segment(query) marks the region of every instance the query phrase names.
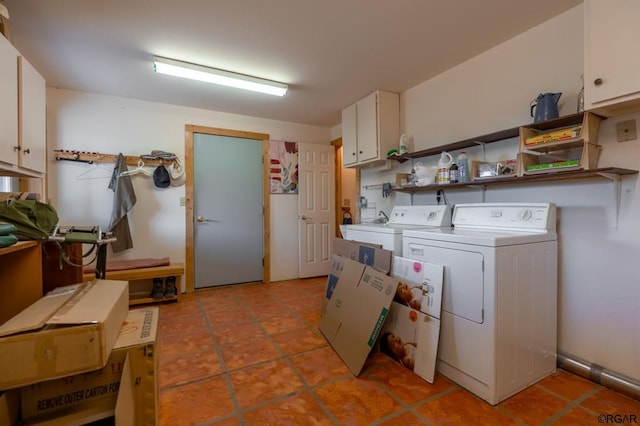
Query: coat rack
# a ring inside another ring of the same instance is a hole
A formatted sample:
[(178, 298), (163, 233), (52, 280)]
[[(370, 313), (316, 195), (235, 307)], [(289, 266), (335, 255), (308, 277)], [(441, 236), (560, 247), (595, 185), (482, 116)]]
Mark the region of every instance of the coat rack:
[[(96, 163), (116, 163), (118, 156), (117, 154), (106, 154), (95, 152), (90, 152), (70, 150), (53, 150), (56, 154), (55, 159), (59, 161), (63, 160), (70, 161), (82, 162), (91, 164)], [(176, 160), (168, 160), (159, 158), (144, 158), (148, 155), (142, 155), (140, 156), (124, 156), (127, 165), (138, 166), (140, 161), (143, 161), (145, 166), (154, 167), (161, 165), (169, 166)], [(152, 157), (152, 155), (147, 156)]]

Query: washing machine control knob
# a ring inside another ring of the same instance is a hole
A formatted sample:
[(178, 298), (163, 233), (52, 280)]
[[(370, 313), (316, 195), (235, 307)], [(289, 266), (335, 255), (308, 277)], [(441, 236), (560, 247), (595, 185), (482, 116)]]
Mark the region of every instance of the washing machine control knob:
[(529, 209), (525, 209), (527, 210), (522, 211), (520, 215), (520, 219), (523, 221), (529, 221), (533, 218), (533, 214), (531, 210)]

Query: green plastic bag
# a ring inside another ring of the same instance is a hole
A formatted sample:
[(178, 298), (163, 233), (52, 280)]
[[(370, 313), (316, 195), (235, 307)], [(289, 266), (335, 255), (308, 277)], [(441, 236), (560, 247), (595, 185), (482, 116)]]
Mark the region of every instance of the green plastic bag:
[(34, 200), (8, 200), (0, 204), (0, 221), (7, 222), (14, 225), (16, 230), (13, 234), (20, 240), (46, 240), (52, 232), (59, 220), (56, 210), (50, 205)]

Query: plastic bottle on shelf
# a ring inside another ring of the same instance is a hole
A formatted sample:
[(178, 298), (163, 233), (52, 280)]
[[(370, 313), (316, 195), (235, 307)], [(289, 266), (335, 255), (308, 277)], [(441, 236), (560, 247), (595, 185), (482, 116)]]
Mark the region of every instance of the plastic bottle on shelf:
[(449, 168), (453, 160), (451, 155), (446, 152), (442, 152), (438, 163), (437, 184), (449, 184)]
[(404, 133), (400, 137), (398, 152), (399, 155), (403, 155), (407, 153), (408, 152), (407, 137)]
[(469, 168), (468, 159), (466, 154), (463, 150), (456, 158), (456, 161), (458, 169), (458, 182), (463, 183), (469, 182), (470, 178), (469, 173)]
[(452, 183), (458, 183), (459, 176), (459, 170), (458, 166), (456, 162), (452, 162), (452, 163), (449, 169), (449, 182)]

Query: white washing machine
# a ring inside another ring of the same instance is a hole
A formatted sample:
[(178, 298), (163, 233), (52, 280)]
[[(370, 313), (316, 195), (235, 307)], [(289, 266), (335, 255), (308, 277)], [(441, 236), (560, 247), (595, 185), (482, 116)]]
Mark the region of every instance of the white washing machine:
[(437, 364), (437, 371), (488, 402), (494, 405), (556, 371), (557, 340), (557, 246), (555, 205), (548, 203), (487, 203), (455, 205), (452, 219), (453, 228), (406, 230), (403, 235), (404, 257), (445, 266), (440, 337)]
[(384, 249), (392, 251), (395, 256), (402, 256), (402, 237), (403, 231), (439, 227), (445, 227), (450, 228), (451, 224), (451, 205), (412, 205), (410, 206), (395, 206), (392, 210), (388, 222), (384, 224), (370, 223), (354, 224), (346, 226), (346, 234), (345, 239), (373, 244), (380, 244)]

